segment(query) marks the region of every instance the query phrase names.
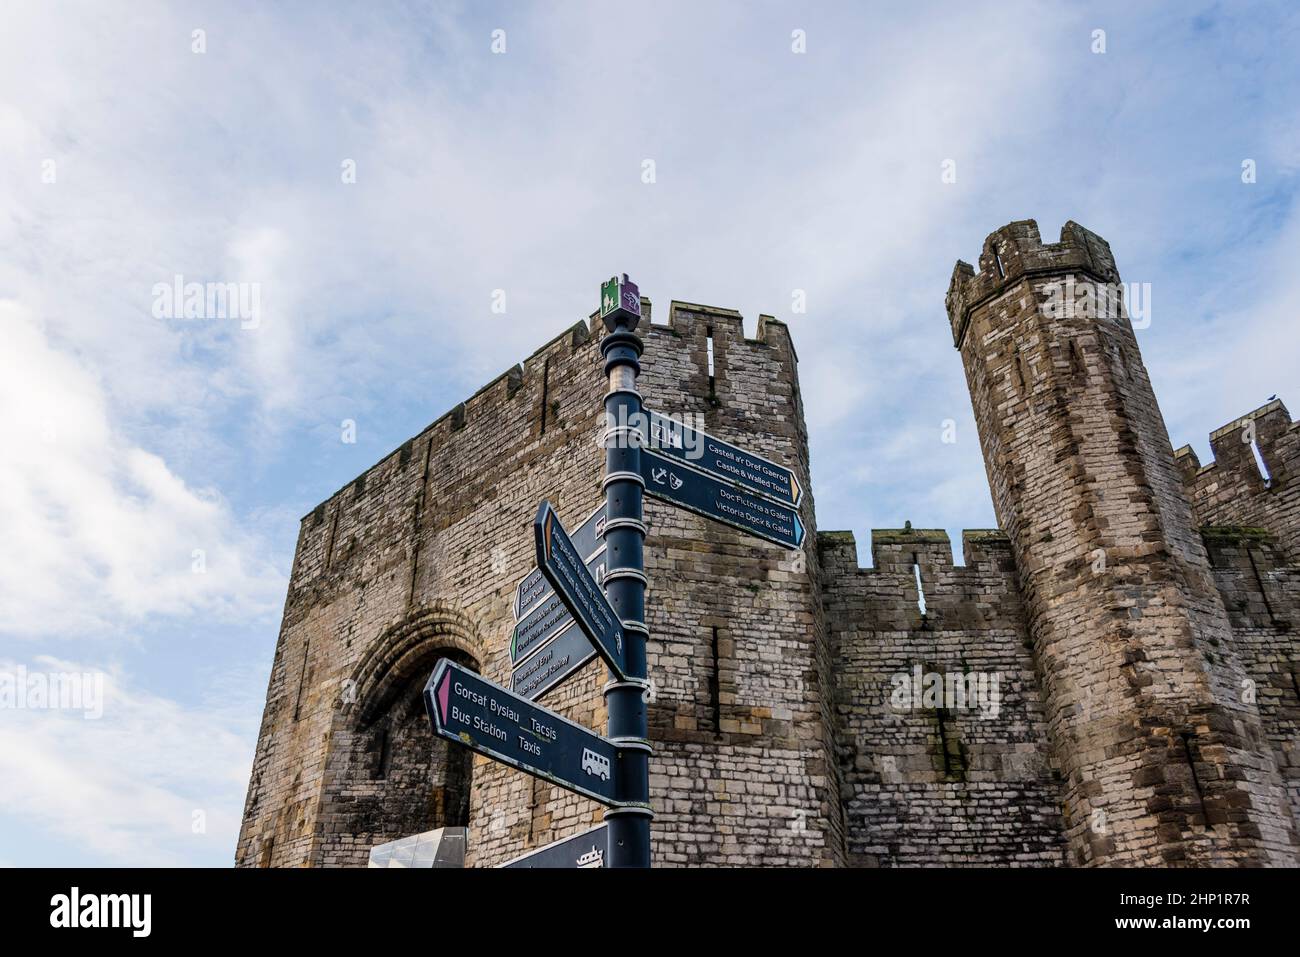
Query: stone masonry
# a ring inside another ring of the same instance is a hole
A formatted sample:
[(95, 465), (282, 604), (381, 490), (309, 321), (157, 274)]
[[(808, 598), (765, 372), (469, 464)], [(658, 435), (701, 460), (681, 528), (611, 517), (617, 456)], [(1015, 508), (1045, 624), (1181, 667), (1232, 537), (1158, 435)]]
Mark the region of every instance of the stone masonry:
[[(1202, 467), (1189, 447), (1174, 454), (1126, 312), (1106, 295), (1120, 280), (1107, 243), (1073, 222), (1049, 246), (1027, 220), (991, 234), (975, 268), (958, 262), (946, 302), (952, 333), (966, 372), (1000, 529), (965, 532), (960, 566), (943, 531), (911, 528), (872, 531), (872, 567), (860, 569), (851, 532), (817, 532), (811, 493), (801, 509), (809, 529), (803, 550), (787, 551), (647, 498), (654, 863), (658, 866), (1289, 865), (1300, 863), (1300, 679), (1295, 626), (1300, 617), (1300, 430), (1277, 400), (1212, 434), (1215, 462)], [(600, 503), (602, 369), (595, 318), (567, 330), (326, 500), (302, 521), (236, 856), (239, 866), (365, 866), (371, 846), (444, 826), (469, 826), (466, 866), (490, 866), (600, 822), (601, 806), (432, 737), (419, 694), (438, 659), (448, 656), (508, 685), (512, 591), (532, 566), (531, 516), (548, 497), (571, 528)], [(641, 323), (646, 346), (640, 385), (647, 406), (670, 415), (701, 414), (709, 432), (791, 466), (811, 488), (796, 354), (787, 325), (764, 315), (749, 340), (736, 312), (673, 301), (665, 324)], [(579, 723), (604, 730), (603, 666), (595, 660), (542, 702)]]

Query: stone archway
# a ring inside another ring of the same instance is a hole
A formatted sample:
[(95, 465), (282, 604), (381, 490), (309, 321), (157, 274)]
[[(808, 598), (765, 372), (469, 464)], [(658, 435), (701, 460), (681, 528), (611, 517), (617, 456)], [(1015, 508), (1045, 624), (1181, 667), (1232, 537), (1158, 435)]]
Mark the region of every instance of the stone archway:
[(333, 724), (323, 785), (315, 863), (324, 866), (365, 866), (372, 846), (442, 827), (468, 826), (469, 821), (472, 766), (471, 751), (433, 736), (423, 703), (422, 690), (438, 661), (446, 657), (478, 671), (481, 647), (469, 619), (453, 609), (437, 604), (419, 610), (384, 632), (367, 651), (348, 680)]

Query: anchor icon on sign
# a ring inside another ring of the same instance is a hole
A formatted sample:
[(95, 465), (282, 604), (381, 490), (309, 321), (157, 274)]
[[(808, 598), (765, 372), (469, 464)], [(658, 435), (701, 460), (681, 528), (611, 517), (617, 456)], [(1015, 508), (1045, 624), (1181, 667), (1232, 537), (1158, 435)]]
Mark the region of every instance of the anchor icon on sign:
[[(683, 486), (683, 481), (676, 474), (671, 472), (665, 468), (661, 467), (652, 469), (651, 474), (652, 480), (659, 485), (668, 484), (671, 489), (676, 490)], [(664, 481), (666, 476), (667, 482)]]

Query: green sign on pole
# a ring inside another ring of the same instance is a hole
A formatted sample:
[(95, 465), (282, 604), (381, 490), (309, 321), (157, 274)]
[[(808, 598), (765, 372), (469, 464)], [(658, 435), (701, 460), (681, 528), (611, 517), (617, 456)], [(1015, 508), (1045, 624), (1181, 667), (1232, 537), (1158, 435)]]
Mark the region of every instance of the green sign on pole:
[(639, 288), (628, 278), (627, 274), (623, 274), (621, 280), (616, 276), (601, 285), (601, 293), (600, 317), (604, 320), (622, 313), (638, 319), (642, 316)]

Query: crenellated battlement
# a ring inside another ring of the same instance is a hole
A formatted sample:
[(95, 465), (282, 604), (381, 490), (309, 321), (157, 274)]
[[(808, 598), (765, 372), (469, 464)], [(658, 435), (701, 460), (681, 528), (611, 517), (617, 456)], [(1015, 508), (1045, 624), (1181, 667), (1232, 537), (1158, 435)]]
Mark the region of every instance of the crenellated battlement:
[(946, 570), (982, 569), (997, 568), (1009, 571), (1007, 564), (1012, 554), (1010, 542), (1006, 534), (999, 529), (969, 529), (962, 532), (963, 565), (954, 564), (950, 538), (945, 530), (913, 528), (910, 524), (901, 529), (871, 529), (872, 566), (864, 567), (858, 565), (856, 537), (852, 531), (823, 531), (818, 534), (817, 544), (824, 568), (832, 575), (851, 573), (872, 574), (911, 574), (915, 564)]
[(1300, 564), (1300, 481), (1300, 422), (1295, 422), (1281, 400), (1275, 399), (1211, 432), (1209, 441), (1215, 459), (1203, 465), (1189, 444), (1178, 449), (1174, 454), (1185, 489), (1199, 523), (1204, 526), (1232, 526), (1260, 528), (1275, 536), (1284, 555), (1292, 562)]
[(664, 331), (672, 335), (689, 338), (711, 330), (714, 336), (723, 336), (729, 340), (741, 344), (781, 348), (788, 348), (797, 361), (787, 324), (769, 315), (760, 314), (755, 337), (749, 338), (744, 335), (743, 316), (736, 310), (673, 300), (670, 304), (668, 320), (665, 325), (651, 327), (657, 331)]
[(466, 399), (458, 403), (435, 419), (418, 434), (407, 440), (338, 489), (301, 519), (319, 521), (323, 508), (347, 491), (359, 484), (364, 488), (373, 476), (408, 464), (414, 445), (432, 441), (434, 449), (454, 440), (454, 436), (464, 430), (469, 423), (477, 420), (480, 409), (497, 408), (503, 402), (511, 401), (526, 384), (542, 376), (549, 362), (569, 357), (592, 338), (586, 323), (577, 322), (533, 352), (530, 356), (495, 377)]
[[(301, 522), (320, 521), (323, 508), (347, 491), (359, 485), (364, 488), (380, 473), (407, 464), (413, 446), (432, 440), (434, 450), (456, 440), (455, 436), (483, 418), (479, 413), (484, 410), (496, 412), (533, 382), (540, 382), (554, 363), (567, 360), (589, 342), (595, 350), (595, 343), (603, 333), (598, 313), (593, 312), (586, 322), (578, 322), (490, 381), (473, 394), (438, 417), (419, 433), (389, 453), (337, 490), (303, 517)], [(786, 323), (767, 314), (759, 315), (756, 337), (745, 337), (742, 316), (737, 310), (677, 301), (671, 301), (667, 323), (653, 324), (651, 300), (643, 298), (642, 336), (690, 339), (711, 333), (714, 338), (724, 340), (733, 348), (746, 346), (787, 350), (797, 363), (797, 355)]]
[(1043, 244), (1036, 220), (1014, 221), (988, 235), (978, 259), (978, 270), (960, 259), (955, 265), (945, 301), (955, 347), (960, 349), (972, 310), (1002, 294), (1007, 288), (1024, 279), (1051, 273), (1080, 272), (1102, 283), (1119, 283), (1119, 275), (1108, 242), (1072, 220), (1062, 227), (1059, 241), (1054, 244)]
[(1212, 431), (1208, 439), (1215, 459), (1203, 465), (1190, 445), (1185, 445), (1175, 451), (1175, 458), (1187, 484), (1195, 485), (1200, 477), (1213, 471), (1232, 472), (1263, 483), (1254, 455), (1252, 439), (1272, 478), (1277, 481), (1293, 473), (1297, 451), (1300, 451), (1300, 423), (1293, 421), (1281, 399), (1274, 400)]
[[(1054, 866), (1063, 862), (1064, 842), (1060, 816), (1061, 788), (1052, 774), (1041, 688), (1033, 661), (1025, 611), (1016, 587), (1010, 540), (999, 529), (967, 530), (962, 535), (966, 566), (954, 566), (948, 534), (942, 530), (908, 526), (901, 529), (872, 529), (871, 547), (875, 568), (858, 568), (852, 532), (823, 532), (818, 536), (823, 606), (832, 640), (839, 765), (843, 782), (850, 862), (857, 865), (1012, 864), (1019, 866)], [(937, 694), (928, 701), (920, 689), (928, 682), (965, 689), (962, 694)]]
[[(347, 483), (301, 518), (290, 595), (306, 587), (333, 589), (344, 579), (375, 574), (376, 566), (365, 558), (410, 536), (413, 528), (454, 526), (487, 503), (511, 494), (508, 475), (549, 490), (568, 469), (597, 468), (599, 455), (583, 464), (566, 450), (598, 427), (604, 383), (600, 371), (598, 319), (576, 323), (438, 417), (428, 426)], [(790, 406), (774, 399), (770, 386), (775, 377), (795, 383), (795, 356), (786, 325), (769, 317), (760, 318), (758, 339), (744, 338), (742, 316), (733, 310), (674, 302), (667, 325), (651, 322), (651, 304), (644, 298), (642, 334), (651, 360), (641, 390), (653, 400), (672, 395), (672, 412), (708, 410), (720, 428), (745, 429), (750, 418), (765, 422), (776, 442), (764, 451), (802, 462), (806, 457), (805, 437), (782, 420)], [(556, 501), (561, 509), (585, 507), (586, 496), (579, 502)], [(781, 449), (781, 436), (795, 439), (795, 449)], [(716, 356), (716, 376), (707, 374), (710, 356)], [(395, 552), (383, 561), (398, 561)]]

